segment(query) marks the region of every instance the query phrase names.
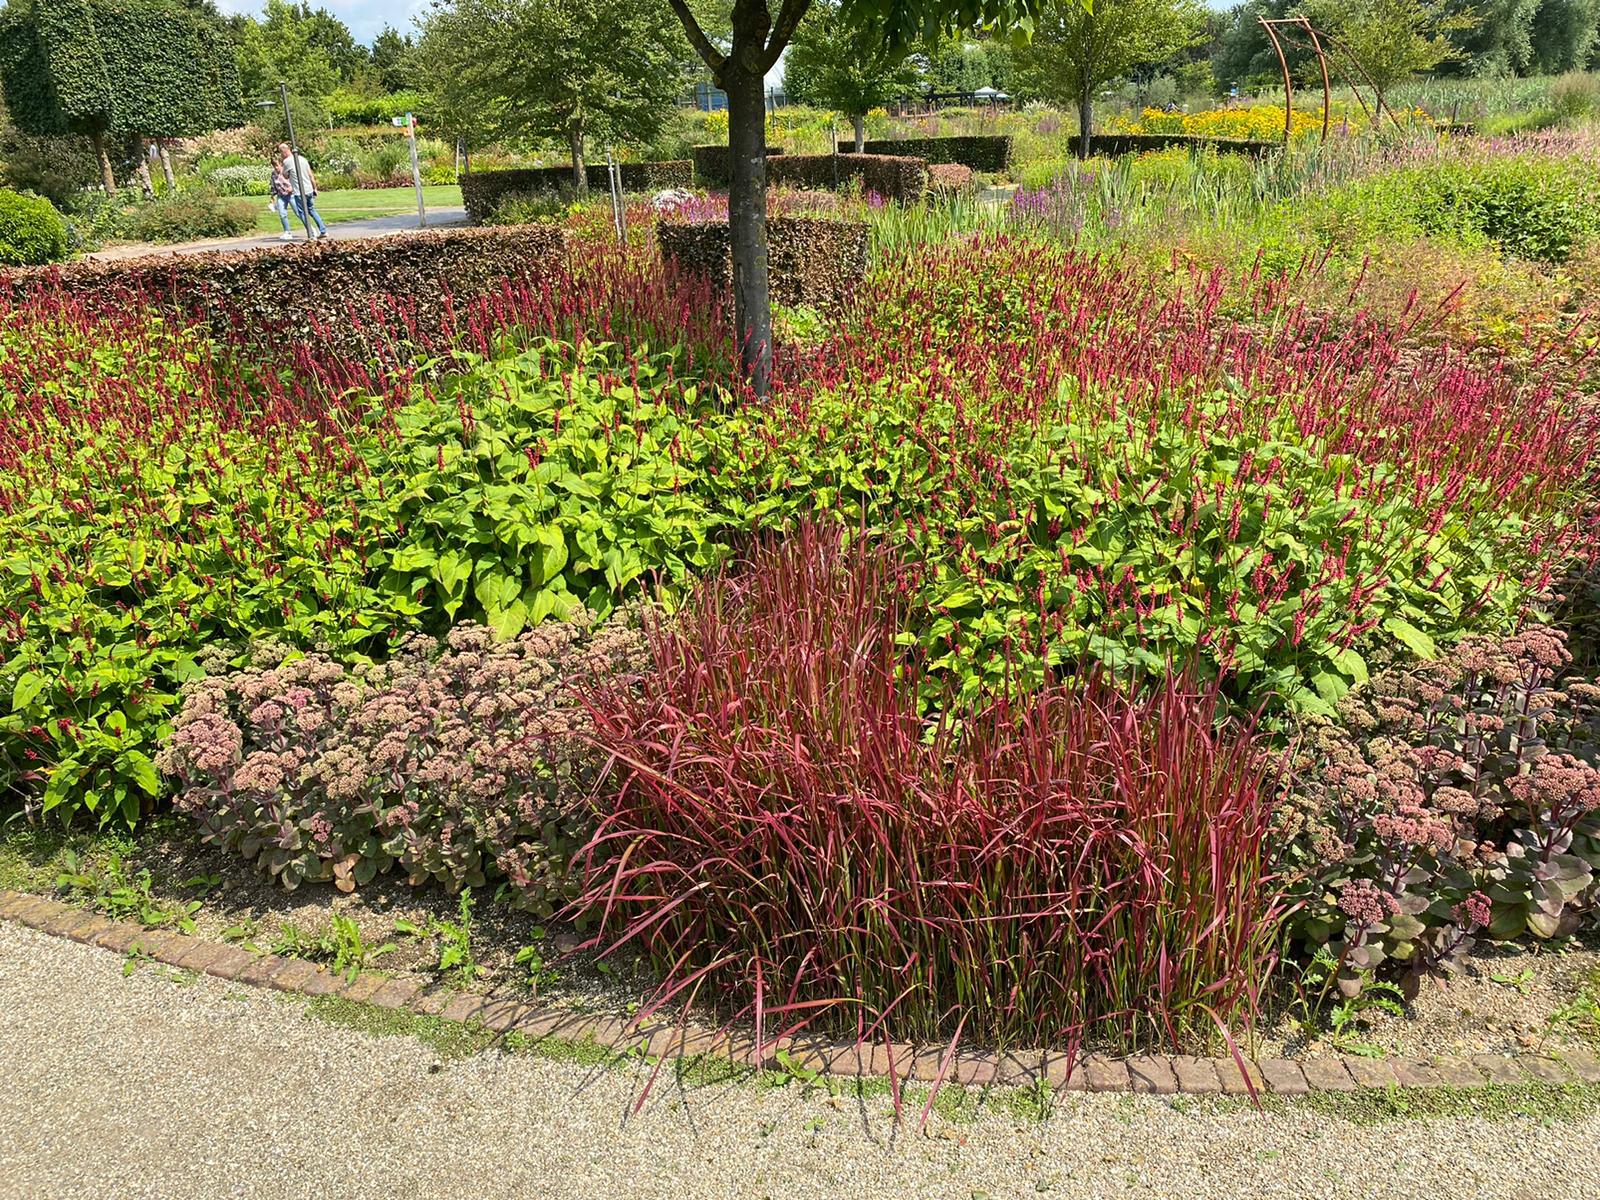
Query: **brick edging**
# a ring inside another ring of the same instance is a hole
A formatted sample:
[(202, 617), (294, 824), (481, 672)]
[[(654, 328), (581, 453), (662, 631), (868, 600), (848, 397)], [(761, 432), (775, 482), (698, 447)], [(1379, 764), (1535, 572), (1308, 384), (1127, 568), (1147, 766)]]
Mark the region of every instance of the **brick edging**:
[[(1298, 1061), (1275, 1058), (1246, 1061), (1243, 1073), (1233, 1058), (1143, 1054), (1120, 1058), (1090, 1053), (1073, 1062), (1063, 1052), (1035, 1050), (998, 1053), (959, 1049), (946, 1068), (944, 1046), (873, 1045), (804, 1036), (779, 1039), (763, 1048), (763, 1063), (772, 1063), (781, 1050), (790, 1066), (843, 1077), (895, 1075), (924, 1084), (943, 1080), (967, 1086), (1024, 1086), (1041, 1083), (1058, 1090), (1160, 1094), (1271, 1094), (1289, 1096), (1368, 1089), (1600, 1084), (1600, 1058), (1579, 1049), (1556, 1055), (1483, 1055), (1434, 1059), (1337, 1057)], [(51, 935), (121, 953), (136, 949), (157, 961), (232, 981), (309, 996), (329, 996), (481, 1026), (497, 1034), (584, 1041), (663, 1058), (715, 1055), (748, 1064), (755, 1058), (750, 1033), (658, 1022), (652, 1025), (553, 1008), (505, 991), (480, 995), (364, 971), (351, 980), (302, 959), (248, 951), (232, 945), (118, 921), (60, 901), (23, 892), (0, 890), (0, 917)]]

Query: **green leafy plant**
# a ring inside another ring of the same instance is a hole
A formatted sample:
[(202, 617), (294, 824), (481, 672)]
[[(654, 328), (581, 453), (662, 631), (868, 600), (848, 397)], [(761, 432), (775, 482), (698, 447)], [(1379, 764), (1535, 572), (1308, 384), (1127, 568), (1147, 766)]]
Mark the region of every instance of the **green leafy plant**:
[(63, 869), (57, 880), (57, 889), (117, 920), (133, 920), (151, 929), (175, 928), (185, 933), (194, 933), (194, 915), (203, 907), (200, 899), (172, 903), (158, 899), (153, 893), (152, 872), (147, 868), (131, 872), (121, 854), (113, 852), (102, 866), (83, 860), (73, 850), (63, 852)]
[(550, 961), (545, 928), (539, 925), (530, 931), (531, 941), (519, 949), (514, 957), (514, 965), (522, 969), (523, 975), (522, 981), (535, 995), (543, 988), (548, 988), (560, 978), (560, 972)]
[(332, 914), (327, 930), (315, 936), (305, 934), (292, 924), (285, 923), (272, 946), (272, 953), (328, 964), (334, 972), (352, 982), (361, 971), (374, 965), (378, 959), (394, 952), (397, 948), (392, 941), (370, 946), (364, 939), (359, 926), (354, 919), (342, 914)]
[(49, 200), (39, 197), (22, 195), (8, 190), (0, 190), (0, 265), (13, 266), (40, 265), (64, 260), (68, 256), (69, 244), (66, 224)]
[(485, 968), (477, 963), (472, 950), (473, 894), (469, 888), (460, 893), (457, 918), (453, 920), (431, 917), (421, 924), (408, 920), (396, 921), (395, 931), (421, 939), (433, 938), (437, 944), (437, 957), (430, 970), (441, 979), (459, 987), (469, 986), (485, 974)]

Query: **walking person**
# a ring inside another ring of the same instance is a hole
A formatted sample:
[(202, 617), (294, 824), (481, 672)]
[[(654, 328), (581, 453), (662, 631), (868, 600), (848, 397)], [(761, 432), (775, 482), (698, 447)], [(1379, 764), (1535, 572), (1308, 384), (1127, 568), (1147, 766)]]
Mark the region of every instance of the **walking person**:
[(280, 143), (278, 147), (283, 171), (290, 185), (290, 196), (296, 216), (303, 222), (314, 223), (318, 230), (317, 238), (327, 238), (327, 230), (315, 206), (316, 186), (310, 165), (303, 155), (293, 153), (288, 143)]
[(279, 240), (288, 241), (293, 239), (289, 217), (294, 186), (285, 172), (281, 161), (271, 160), (271, 177), (269, 187), (270, 207), (279, 218), (282, 226), (282, 231)]

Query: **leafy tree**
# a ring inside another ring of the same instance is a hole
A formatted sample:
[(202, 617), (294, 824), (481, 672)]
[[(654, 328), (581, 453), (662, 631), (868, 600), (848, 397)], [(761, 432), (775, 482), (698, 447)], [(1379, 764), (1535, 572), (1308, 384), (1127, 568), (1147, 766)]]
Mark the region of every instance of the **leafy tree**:
[(452, 0), (437, 7), (424, 22), (419, 54), (431, 92), (444, 100), (438, 111), (458, 115), (471, 109), (477, 129), (501, 137), (552, 140), (569, 149), (575, 189), (586, 190), (585, 155), (590, 139), (647, 142), (660, 132), (681, 94), (686, 54), (671, 15), (655, 0)]
[(384, 90), (391, 93), (404, 90), (410, 86), (411, 76), (408, 60), (414, 48), (410, 37), (399, 33), (391, 27), (386, 26), (375, 38), (371, 50), (371, 63)]
[(869, 111), (915, 93), (920, 74), (903, 49), (865, 36), (842, 21), (837, 2), (820, 0), (795, 32), (786, 62), (785, 88), (792, 100), (837, 110), (852, 120), (855, 151), (862, 152), (865, 141), (865, 116)]
[(1205, 16), (1196, 0), (1094, 0), (1092, 11), (1071, 0), (1054, 0), (1035, 22), (1032, 40), (1018, 55), (1018, 73), (1025, 92), (1061, 105), (1076, 104), (1079, 112), (1079, 151), (1086, 158), (1091, 147), (1093, 101), (1097, 88), (1142, 66), (1162, 61), (1204, 38)]
[(1533, 69), (1539, 74), (1558, 74), (1583, 68), (1596, 39), (1596, 26), (1600, 13), (1600, 4), (1595, 0), (1544, 0), (1538, 6), (1530, 31)]
[(994, 41), (981, 41), (965, 37), (945, 39), (923, 56), (923, 82), (928, 91), (935, 93), (970, 93), (986, 86), (1009, 92), (1011, 68), (1010, 48)]
[(0, 17), (0, 80), (13, 121), (22, 132), (39, 136), (77, 134), (89, 138), (99, 163), (102, 183), (111, 191), (117, 184), (107, 148), (107, 138), (134, 138), (144, 179), (143, 139), (191, 136), (240, 122), (243, 115), (231, 46), (215, 12), (205, 5), (168, 0), (27, 0), (12, 3)]
[(1369, 83), (1377, 93), (1377, 106), (1381, 113), (1387, 93), (1398, 84), (1460, 56), (1460, 52), (1449, 36), (1475, 27), (1478, 18), (1470, 12), (1453, 12), (1444, 0), (1330, 0), (1311, 0), (1303, 10), (1318, 28), (1335, 35), (1335, 58), (1344, 53), (1358, 64), (1357, 80)]
[(1452, 15), (1470, 14), (1477, 19), (1472, 28), (1450, 30), (1447, 35), (1459, 53), (1438, 65), (1440, 73), (1476, 76), (1502, 76), (1527, 74), (1533, 61), (1532, 31), (1534, 21), (1544, 0), (1451, 0), (1447, 10)]
[(284, 0), (268, 0), (261, 20), (247, 18), (232, 24), (237, 44), (238, 72), (243, 93), (253, 100), (276, 98), (280, 81), (286, 82), (291, 93), (316, 101), (334, 91), (341, 81), (340, 69), (329, 55), (327, 26), (312, 22), (302, 9)]

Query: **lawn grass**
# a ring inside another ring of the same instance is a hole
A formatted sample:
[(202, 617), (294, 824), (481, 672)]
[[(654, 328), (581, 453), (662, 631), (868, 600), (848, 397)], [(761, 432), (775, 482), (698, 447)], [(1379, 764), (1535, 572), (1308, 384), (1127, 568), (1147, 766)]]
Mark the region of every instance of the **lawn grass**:
[[(316, 198), (316, 207), (327, 225), (355, 219), (416, 213), (416, 193), (412, 186), (376, 189), (354, 189), (320, 192)], [(436, 208), (461, 206), (461, 191), (458, 185), (424, 186), (424, 199), (430, 211)], [(261, 199), (255, 228), (262, 233), (281, 232), (281, 226), (276, 215), (266, 207), (266, 199)], [(300, 226), (291, 213), (291, 226), (300, 231)]]

